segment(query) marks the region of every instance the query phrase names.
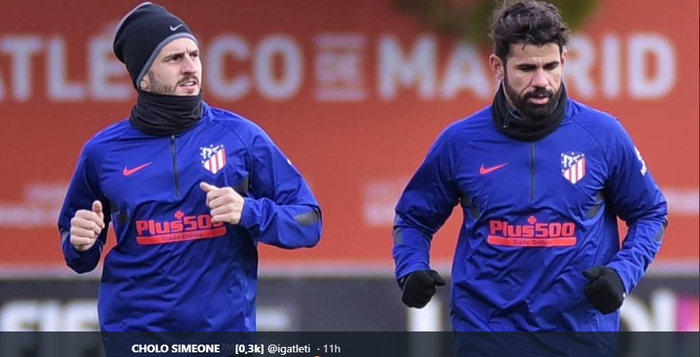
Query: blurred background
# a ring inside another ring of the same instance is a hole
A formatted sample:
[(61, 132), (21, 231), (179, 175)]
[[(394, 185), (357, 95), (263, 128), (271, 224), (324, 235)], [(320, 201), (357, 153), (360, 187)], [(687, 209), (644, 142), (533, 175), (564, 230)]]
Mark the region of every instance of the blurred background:
[[(321, 244), (315, 249), (287, 251), (261, 245), (258, 325), (260, 330), (449, 330), (449, 289), (443, 289), (425, 310), (409, 311), (400, 303), (400, 293), (394, 281), (391, 253), (393, 208), (407, 180), (421, 162), (430, 144), (445, 126), (489, 104), (498, 85), (486, 65), (491, 48), (487, 33), (492, 0), (237, 0), (212, 0), (201, 2), (170, 0), (161, 3), (188, 23), (201, 42), (205, 101), (241, 114), (261, 125), (307, 178), (323, 209), (324, 229)], [(99, 130), (128, 115), (136, 97), (124, 68), (111, 52), (112, 33), (119, 19), (139, 1), (100, 1), (0, 0), (3, 16), (0, 31), (0, 330), (96, 330), (96, 301), (99, 270), (79, 277), (64, 265), (55, 220), (82, 145)], [(573, 31), (565, 80), (571, 97), (616, 115), (627, 128), (669, 201), (670, 222), (661, 251), (641, 284), (625, 302), (621, 315), (624, 329), (697, 331), (699, 311), (698, 246), (698, 50), (698, 1), (618, 0), (558, 1)], [(432, 264), (447, 277), (462, 215), (457, 210), (433, 241)]]

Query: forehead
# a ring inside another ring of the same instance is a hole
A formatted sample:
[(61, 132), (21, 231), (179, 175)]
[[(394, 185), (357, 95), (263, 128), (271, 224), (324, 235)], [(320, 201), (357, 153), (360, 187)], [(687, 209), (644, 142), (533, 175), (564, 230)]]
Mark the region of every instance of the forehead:
[(174, 53), (191, 52), (199, 49), (195, 41), (190, 38), (179, 38), (172, 41), (162, 48), (157, 57), (163, 57)]
[(515, 43), (517, 44), (511, 44), (510, 51), (510, 55), (508, 59), (509, 63), (517, 64), (524, 63), (546, 63), (560, 60), (560, 52), (559, 45), (555, 43), (551, 43), (540, 46), (529, 44)]

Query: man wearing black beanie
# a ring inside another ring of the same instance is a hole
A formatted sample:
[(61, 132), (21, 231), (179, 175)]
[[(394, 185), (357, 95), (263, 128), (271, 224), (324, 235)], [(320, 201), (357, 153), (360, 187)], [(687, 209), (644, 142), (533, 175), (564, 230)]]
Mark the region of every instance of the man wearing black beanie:
[(197, 40), (184, 22), (161, 6), (147, 2), (138, 6), (123, 18), (117, 27), (114, 38), (113, 49), (117, 58), (125, 64), (138, 95), (136, 104), (133, 108), (130, 119), (133, 125), (146, 133), (154, 135), (169, 135), (181, 133), (193, 126), (202, 115), (202, 93), (200, 84), (202, 71)]
[(138, 95), (129, 117), (101, 131), (88, 141), (82, 151), (58, 220), (62, 249), (67, 265), (78, 273), (90, 272), (98, 265), (107, 236), (108, 226), (112, 222), (116, 235), (116, 246), (105, 256), (98, 302), (99, 323), (102, 331), (254, 331), (258, 257), (257, 243), (265, 243), (288, 249), (316, 246), (321, 235), (321, 210), (307, 183), (290, 161), (259, 126), (235, 113), (208, 106), (202, 99), (202, 67), (197, 39), (183, 21), (158, 4), (143, 3), (129, 12), (117, 26), (113, 46), (116, 57), (124, 63)]

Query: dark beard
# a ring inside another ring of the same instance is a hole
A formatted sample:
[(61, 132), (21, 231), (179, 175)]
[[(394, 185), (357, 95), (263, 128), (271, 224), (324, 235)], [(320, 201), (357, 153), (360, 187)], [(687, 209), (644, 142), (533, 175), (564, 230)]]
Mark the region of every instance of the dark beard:
[[(506, 94), (510, 98), (514, 105), (516, 110), (521, 117), (536, 120), (540, 120), (547, 117), (552, 114), (557, 106), (561, 96), (562, 90), (562, 85), (556, 93), (550, 91), (543, 87), (539, 87), (521, 97), (509, 86), (507, 74), (504, 79), (504, 86)], [(533, 97), (536, 98), (541, 98), (546, 97), (550, 99), (544, 104), (537, 104), (528, 100)]]
[(146, 73), (149, 79), (150, 88), (150, 92), (159, 94), (170, 95), (175, 92), (175, 86), (170, 86), (158, 80), (150, 70)]
[(198, 83), (200, 83), (196, 75), (192, 74), (186, 76), (177, 82), (175, 86), (170, 86), (164, 83), (159, 81), (151, 71), (147, 71), (147, 75), (149, 79), (150, 87), (149, 91), (153, 93), (166, 95), (170, 95), (174, 94), (178, 86), (185, 82), (190, 80), (194, 80)]

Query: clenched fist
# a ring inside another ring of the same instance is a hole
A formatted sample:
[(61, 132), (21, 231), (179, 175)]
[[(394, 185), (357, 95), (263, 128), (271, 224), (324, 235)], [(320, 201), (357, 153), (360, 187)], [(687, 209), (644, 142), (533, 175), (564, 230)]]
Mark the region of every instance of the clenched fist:
[(605, 266), (598, 266), (585, 270), (583, 273), (584, 277), (591, 280), (584, 288), (584, 293), (589, 302), (597, 309), (604, 314), (609, 314), (617, 310), (622, 306), (623, 302), (627, 295), (625, 291), (624, 285), (619, 275), (615, 269)]
[(221, 188), (202, 182), (201, 181), (200, 187), (206, 194), (206, 204), (210, 209), (210, 213), (213, 223), (224, 222), (232, 224), (238, 224), (240, 221), (245, 199), (240, 195), (231, 187), (225, 187)]
[(446, 281), (440, 275), (436, 270), (416, 270), (408, 275), (404, 283), (402, 298), (402, 301), (406, 306), (419, 309), (425, 307), (431, 299), (437, 293), (436, 287), (440, 287), (446, 285)]
[(71, 220), (70, 237), (70, 241), (77, 251), (86, 251), (93, 246), (97, 238), (105, 227), (103, 208), (101, 203), (99, 200), (95, 200), (92, 205), (92, 210), (78, 210), (75, 215)]

